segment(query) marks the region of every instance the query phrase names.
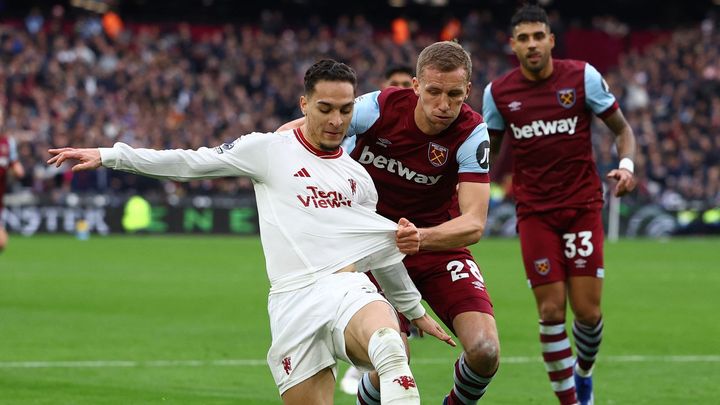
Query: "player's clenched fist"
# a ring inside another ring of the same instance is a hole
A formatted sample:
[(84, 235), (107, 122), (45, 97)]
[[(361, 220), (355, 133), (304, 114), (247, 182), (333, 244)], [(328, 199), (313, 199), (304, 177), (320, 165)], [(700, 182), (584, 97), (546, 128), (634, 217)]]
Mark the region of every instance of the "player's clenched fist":
[(400, 251), (405, 254), (410, 255), (417, 253), (420, 247), (420, 235), (416, 226), (405, 218), (401, 218), (398, 222), (398, 229), (396, 233), (396, 243)]

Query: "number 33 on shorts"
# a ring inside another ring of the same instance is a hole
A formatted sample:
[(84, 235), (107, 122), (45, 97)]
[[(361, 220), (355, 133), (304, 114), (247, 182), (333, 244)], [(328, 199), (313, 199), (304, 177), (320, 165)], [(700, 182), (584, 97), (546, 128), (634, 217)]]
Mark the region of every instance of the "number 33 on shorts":
[[(588, 257), (593, 253), (594, 249), (591, 239), (593, 235), (591, 231), (581, 231), (576, 234), (574, 233), (569, 233), (563, 234), (563, 238), (565, 241), (565, 248), (564, 252), (566, 257), (570, 259), (574, 258), (578, 254), (582, 257)], [(579, 240), (576, 245), (577, 238)]]
[(465, 259), (464, 261), (458, 260), (454, 260), (447, 263), (446, 269), (450, 274), (453, 282), (469, 278), (472, 274), (475, 280), (472, 280), (472, 284), (478, 289), (483, 290), (485, 289), (484, 279), (477, 264), (473, 261), (469, 259)]

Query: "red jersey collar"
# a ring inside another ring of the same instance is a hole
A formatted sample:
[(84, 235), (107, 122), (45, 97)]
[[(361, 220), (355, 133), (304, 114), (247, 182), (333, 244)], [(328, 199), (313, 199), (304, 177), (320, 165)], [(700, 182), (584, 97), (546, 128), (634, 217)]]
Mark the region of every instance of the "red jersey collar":
[(333, 151), (324, 151), (316, 148), (307, 141), (305, 137), (300, 128), (296, 128), (294, 131), (295, 136), (302, 146), (314, 155), (324, 159), (334, 159), (340, 157), (342, 154), (342, 148), (340, 147)]

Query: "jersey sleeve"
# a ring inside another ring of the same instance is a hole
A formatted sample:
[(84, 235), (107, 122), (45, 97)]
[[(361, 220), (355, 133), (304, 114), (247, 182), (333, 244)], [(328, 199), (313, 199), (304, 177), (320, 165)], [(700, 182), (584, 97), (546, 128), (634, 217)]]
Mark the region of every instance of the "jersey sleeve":
[(103, 166), (110, 168), (153, 177), (181, 181), (189, 181), (195, 179), (203, 179), (234, 176), (248, 176), (258, 181), (263, 181), (267, 174), (269, 162), (268, 152), (271, 144), (276, 141), (275, 134), (265, 134), (253, 133), (213, 148), (202, 147), (196, 150), (167, 150), (135, 149), (123, 143), (117, 143), (111, 148), (100, 148), (101, 159)]
[(9, 156), (9, 161), (10, 163), (18, 161), (18, 154), (16, 141), (12, 138), (8, 138)]
[(421, 303), (421, 295), (408, 274), (404, 265), (401, 262), (390, 266), (371, 270), (371, 272), (380, 286), (385, 296), (397, 310), (407, 317), (410, 321), (422, 317), (426, 313), (425, 309)]
[(489, 135), (487, 129), (487, 125), (483, 122), (478, 125), (467, 139), (460, 146), (457, 153), (457, 159), (459, 166), (459, 181), (482, 182), (489, 182), (489, 164), (490, 146)]
[(380, 91), (370, 92), (356, 98), (354, 106), (352, 119), (347, 133), (347, 137), (352, 137), (365, 132), (380, 118), (380, 108), (378, 98), (380, 94)]
[(483, 95), (483, 105), (482, 112), (483, 118), (487, 124), (488, 129), (495, 131), (504, 131), (505, 127), (505, 123), (495, 103), (491, 90), (492, 82), (485, 87)]
[(586, 96), (586, 105), (592, 110), (594, 114), (599, 116), (606, 115), (616, 110), (618, 107), (615, 97), (609, 90), (609, 86), (598, 71), (591, 64), (585, 63), (584, 80)]

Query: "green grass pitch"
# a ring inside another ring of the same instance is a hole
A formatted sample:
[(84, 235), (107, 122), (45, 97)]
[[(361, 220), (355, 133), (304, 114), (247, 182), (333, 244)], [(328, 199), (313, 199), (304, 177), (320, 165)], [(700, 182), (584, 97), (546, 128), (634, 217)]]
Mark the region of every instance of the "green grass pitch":
[[(272, 404), (281, 403), (264, 359), (270, 340), (266, 308), (268, 285), (258, 238), (113, 236), (80, 241), (68, 236), (39, 236), (27, 238), (12, 234), (8, 250), (0, 256), (0, 404)], [(626, 240), (606, 245), (606, 278), (603, 306), (606, 325), (604, 342), (595, 375), (597, 404), (649, 404), (716, 403), (720, 390), (720, 239), (680, 239), (667, 241)], [(517, 240), (487, 239), (473, 247), (495, 304), (504, 361), (483, 402), (494, 404), (555, 404), (539, 354), (535, 309), (521, 269)], [(439, 404), (451, 385), (451, 366), (459, 352), (427, 337), (411, 341), (413, 369), (425, 404)], [(336, 404), (354, 404), (354, 399), (337, 391)]]

